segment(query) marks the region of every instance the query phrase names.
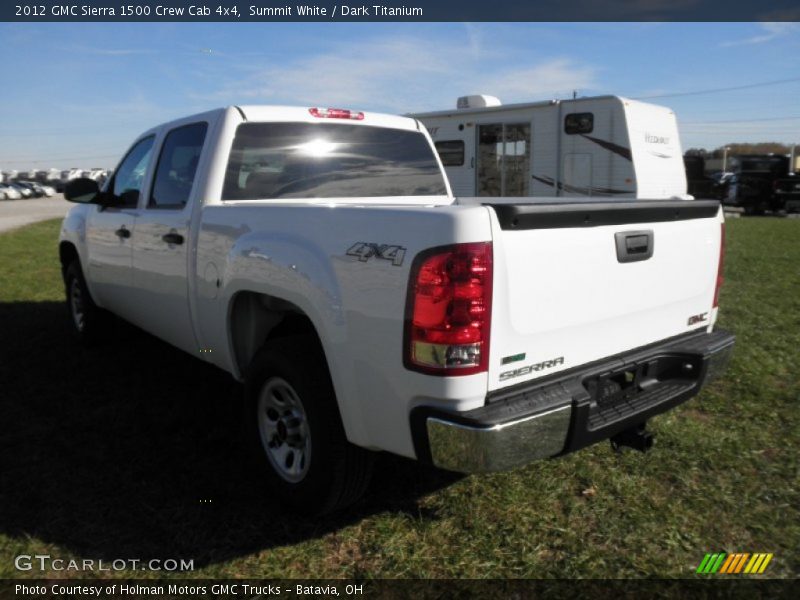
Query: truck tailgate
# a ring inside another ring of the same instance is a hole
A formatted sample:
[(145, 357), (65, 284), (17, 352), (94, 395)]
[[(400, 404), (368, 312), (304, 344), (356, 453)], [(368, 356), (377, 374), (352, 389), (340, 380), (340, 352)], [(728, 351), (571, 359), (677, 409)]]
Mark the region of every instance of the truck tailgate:
[(717, 201), (627, 201), (568, 204), (490, 204), (493, 214), (494, 292), (490, 353), (489, 390), (493, 390), (528, 381), (691, 331), (711, 327), (715, 319), (714, 299), (723, 231), (721, 212)]

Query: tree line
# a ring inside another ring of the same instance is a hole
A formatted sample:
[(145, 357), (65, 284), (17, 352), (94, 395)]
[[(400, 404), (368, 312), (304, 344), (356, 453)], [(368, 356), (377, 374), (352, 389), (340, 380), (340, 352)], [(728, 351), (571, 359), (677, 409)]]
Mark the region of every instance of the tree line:
[(733, 143), (718, 147), (710, 151), (704, 148), (692, 148), (686, 151), (684, 155), (691, 156), (700, 156), (704, 158), (722, 158), (724, 154), (725, 148), (728, 148), (728, 157), (743, 154), (780, 154), (787, 155), (791, 153), (792, 147), (791, 145), (775, 142), (762, 142), (760, 143)]

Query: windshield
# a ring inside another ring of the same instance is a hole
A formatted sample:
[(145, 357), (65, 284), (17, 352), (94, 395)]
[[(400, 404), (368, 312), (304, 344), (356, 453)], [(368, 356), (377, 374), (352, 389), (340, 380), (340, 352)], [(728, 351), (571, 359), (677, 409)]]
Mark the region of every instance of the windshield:
[(432, 196), (447, 195), (445, 183), (432, 149), (421, 132), (347, 124), (318, 123), (245, 123), (238, 127), (228, 163), (222, 200), (412, 196)]

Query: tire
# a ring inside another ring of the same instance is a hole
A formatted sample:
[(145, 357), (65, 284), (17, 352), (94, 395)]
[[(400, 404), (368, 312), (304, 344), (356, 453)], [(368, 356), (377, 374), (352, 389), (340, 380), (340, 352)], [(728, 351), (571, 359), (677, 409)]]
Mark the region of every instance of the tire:
[(88, 345), (92, 345), (100, 340), (106, 321), (104, 311), (95, 304), (87, 287), (78, 259), (74, 259), (65, 270), (64, 277), (67, 309), (69, 314), (73, 332), (81, 343)]
[(244, 425), (250, 451), (260, 475), (264, 476), (279, 502), (290, 511), (308, 515), (321, 515), (345, 508), (360, 498), (368, 486), (375, 454), (350, 443), (346, 438), (324, 355), (315, 336), (303, 335), (270, 340), (256, 355), (246, 373)]

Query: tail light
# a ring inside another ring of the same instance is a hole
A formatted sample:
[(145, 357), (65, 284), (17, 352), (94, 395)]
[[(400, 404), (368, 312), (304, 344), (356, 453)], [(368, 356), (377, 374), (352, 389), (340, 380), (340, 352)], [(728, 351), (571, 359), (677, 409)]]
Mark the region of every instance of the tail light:
[(404, 339), (404, 363), (407, 368), (429, 374), (447, 376), (472, 374), (487, 371), (488, 363), (492, 289), (492, 242), (482, 242), (439, 247), (424, 252), (417, 256), (411, 268), (406, 313), (406, 327)]
[(720, 252), (719, 257), (715, 291), (714, 295), (713, 306), (714, 308), (718, 307), (720, 291), (724, 280), (723, 273), (723, 269), (725, 250), (726, 243), (725, 232), (725, 222), (721, 223)]
[(330, 108), (309, 108), (309, 113), (313, 116), (319, 118), (335, 118), (339, 119), (362, 120), (364, 119), (364, 113), (352, 111), (346, 109)]

